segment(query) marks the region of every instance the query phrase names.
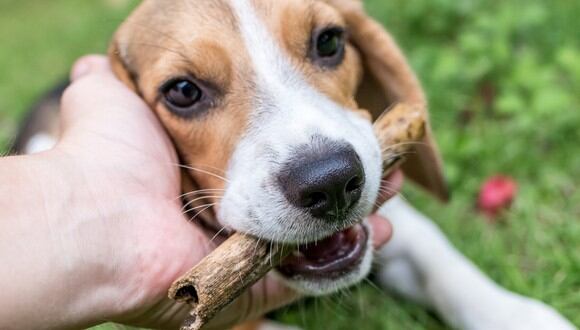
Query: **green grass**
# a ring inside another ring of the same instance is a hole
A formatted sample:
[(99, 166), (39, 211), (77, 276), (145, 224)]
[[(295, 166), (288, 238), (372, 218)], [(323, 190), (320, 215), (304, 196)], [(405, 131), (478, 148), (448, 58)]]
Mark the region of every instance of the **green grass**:
[(14, 134), (18, 121), (39, 95), (67, 77), (69, 69), (75, 59), (85, 54), (95, 52), (105, 52), (108, 40), (128, 11), (128, 8), (114, 8), (104, 5), (102, 1), (88, 1), (58, 0), (54, 1), (34, 0), (17, 1), (13, 0), (2, 0), (0, 4), (0, 150)]
[[(407, 52), (429, 95), (434, 126), (446, 163), (446, 171), (455, 196), (448, 206), (440, 205), (412, 187), (406, 188), (405, 195), (438, 223), (456, 246), (495, 280), (511, 290), (540, 299), (552, 305), (576, 324), (580, 325), (580, 193), (577, 188), (580, 184), (580, 22), (580, 2), (565, 0), (461, 0), (375, 0), (367, 1), (372, 13), (392, 31)], [(104, 52), (109, 36), (130, 8), (113, 8), (100, 1), (54, 0), (2, 1), (0, 9), (0, 144), (12, 135), (19, 119), (38, 95), (64, 76), (75, 57), (90, 52)], [(311, 329), (445, 329), (432, 314), (418, 307), (392, 298), (365, 284), (347, 294), (306, 302), (275, 313), (276, 318)], [(496, 173), (512, 175), (519, 182), (519, 193), (513, 209), (496, 224), (490, 224), (474, 212), (473, 207), (478, 188), (485, 178)]]

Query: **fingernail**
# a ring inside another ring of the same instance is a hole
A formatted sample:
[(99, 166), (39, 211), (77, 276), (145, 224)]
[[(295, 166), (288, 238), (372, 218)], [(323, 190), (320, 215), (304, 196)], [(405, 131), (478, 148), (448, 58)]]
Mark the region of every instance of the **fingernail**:
[(71, 80), (76, 80), (86, 75), (90, 72), (91, 67), (88, 61), (79, 60), (76, 64), (75, 64), (71, 73)]

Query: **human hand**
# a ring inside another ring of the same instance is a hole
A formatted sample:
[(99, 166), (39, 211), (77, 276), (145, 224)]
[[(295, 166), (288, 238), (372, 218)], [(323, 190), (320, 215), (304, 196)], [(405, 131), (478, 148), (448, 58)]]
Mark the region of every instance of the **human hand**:
[[(153, 328), (177, 328), (188, 314), (189, 307), (167, 299), (167, 291), (173, 281), (186, 272), (213, 249), (214, 245), (201, 229), (186, 220), (181, 211), (180, 193), (181, 183), (177, 157), (169, 139), (153, 113), (143, 101), (113, 76), (106, 58), (92, 55), (81, 60), (73, 68), (72, 83), (62, 99), (63, 130), (61, 139), (52, 151), (25, 160), (31, 164), (42, 193), (41, 203), (49, 208), (38, 217), (24, 216), (4, 234), (34, 232), (36, 236), (30, 247), (31, 255), (20, 255), (20, 263), (25, 261), (31, 266), (21, 271), (35, 274), (24, 285), (33, 286), (37, 279), (47, 291), (40, 297), (54, 301), (45, 320), (44, 328), (82, 327), (107, 321)], [(271, 277), (267, 277), (242, 296), (212, 323), (217, 328), (222, 328), (263, 314), (298, 298), (298, 294), (280, 284)], [(391, 230), (389, 223), (376, 215), (369, 219), (374, 229), (374, 244), (377, 248), (389, 239)], [(403, 177), (399, 173), (392, 177), (390, 190), (397, 190)], [(23, 317), (25, 309), (24, 303), (21, 314), (12, 312), (12, 318), (20, 322), (35, 321)], [(36, 328), (29, 323), (11, 323), (17, 328)], [(38, 295), (29, 297), (37, 305)], [(37, 276), (51, 273), (48, 277)]]
[[(115, 270), (114, 276), (103, 281), (118, 289), (116, 296), (108, 298), (108, 302), (115, 301), (114, 307), (105, 313), (107, 320), (131, 325), (166, 328), (179, 326), (189, 312), (188, 306), (170, 301), (167, 297), (167, 291), (172, 282), (198, 262), (215, 247), (201, 229), (186, 220), (182, 213), (181, 201), (177, 197), (181, 192), (180, 168), (172, 145), (150, 108), (114, 77), (104, 57), (90, 57), (82, 60), (75, 66), (72, 76), (73, 83), (63, 97), (62, 112), (64, 126), (62, 138), (54, 152), (83, 172), (94, 198), (95, 207), (108, 215), (117, 203), (128, 208), (116, 211), (120, 214), (112, 217), (105, 216), (86, 233), (104, 232), (101, 238), (89, 248), (114, 252), (106, 258), (110, 268)], [(233, 310), (216, 318), (216, 324), (221, 327), (267, 311), (289, 302), (296, 297), (295, 293), (269, 278), (257, 285), (237, 301)]]

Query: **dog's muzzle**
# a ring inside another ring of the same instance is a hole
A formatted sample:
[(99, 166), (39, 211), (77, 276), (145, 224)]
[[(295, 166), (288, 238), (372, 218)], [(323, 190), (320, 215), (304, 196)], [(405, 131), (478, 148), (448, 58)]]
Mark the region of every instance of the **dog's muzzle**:
[[(320, 220), (337, 228), (337, 232), (323, 239), (298, 246), (298, 250), (283, 261), (278, 270), (287, 277), (313, 280), (338, 278), (356, 269), (365, 254), (369, 235), (368, 230), (361, 224), (353, 224), (353, 211), (360, 200), (365, 183), (365, 172), (361, 160), (351, 144), (344, 142), (335, 142), (316, 137), (310, 144), (296, 148), (290, 160), (283, 166), (278, 178), (279, 187), (290, 204), (312, 216), (316, 220)], [(346, 226), (351, 227), (338, 231)]]

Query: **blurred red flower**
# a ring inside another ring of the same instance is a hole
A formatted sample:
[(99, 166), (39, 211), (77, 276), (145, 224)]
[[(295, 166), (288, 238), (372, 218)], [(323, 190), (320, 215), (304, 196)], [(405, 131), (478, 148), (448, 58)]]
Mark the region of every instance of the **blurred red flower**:
[(495, 219), (500, 215), (502, 211), (510, 208), (515, 198), (517, 191), (517, 183), (513, 178), (502, 175), (496, 175), (486, 180), (482, 186), (479, 193), (477, 205), (479, 211), (487, 216), (491, 219)]

